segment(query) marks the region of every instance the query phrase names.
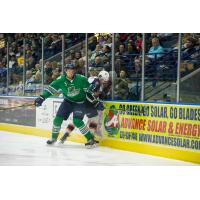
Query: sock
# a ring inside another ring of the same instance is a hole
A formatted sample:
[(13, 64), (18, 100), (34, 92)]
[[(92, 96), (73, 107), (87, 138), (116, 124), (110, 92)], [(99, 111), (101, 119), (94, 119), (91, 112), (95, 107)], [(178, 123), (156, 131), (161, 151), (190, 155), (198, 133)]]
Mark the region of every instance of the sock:
[(74, 125), (78, 128), (79, 128), (80, 132), (85, 136), (87, 140), (89, 140), (93, 138), (94, 138), (93, 134), (92, 134), (82, 120), (78, 119), (79, 118), (74, 118), (73, 121)]
[(63, 121), (63, 118), (58, 116), (57, 115), (54, 119), (53, 123), (52, 134), (52, 139), (58, 140), (57, 139), (59, 134), (60, 128), (61, 130), (61, 125)]

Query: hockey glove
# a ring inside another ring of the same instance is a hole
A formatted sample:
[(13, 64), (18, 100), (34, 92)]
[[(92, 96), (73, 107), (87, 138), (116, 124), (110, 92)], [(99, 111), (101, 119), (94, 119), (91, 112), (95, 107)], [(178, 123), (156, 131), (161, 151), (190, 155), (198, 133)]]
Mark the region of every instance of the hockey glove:
[(36, 98), (34, 103), (36, 107), (37, 107), (41, 106), (45, 99), (44, 97), (40, 96), (37, 98)]
[(105, 109), (103, 103), (104, 102), (99, 101), (95, 104), (95, 108), (98, 110), (103, 111)]

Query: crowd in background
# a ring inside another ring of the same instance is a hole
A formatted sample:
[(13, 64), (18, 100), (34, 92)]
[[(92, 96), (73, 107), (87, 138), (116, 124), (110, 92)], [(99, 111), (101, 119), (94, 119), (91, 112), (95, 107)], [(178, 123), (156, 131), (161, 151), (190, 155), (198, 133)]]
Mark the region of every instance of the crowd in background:
[[(33, 33), (35, 34), (27, 33), (25, 34), (18, 33), (14, 34), (1, 34), (0, 39), (2, 41), (2, 45), (0, 49), (0, 94), (8, 92), (6, 91), (7, 77), (6, 78), (7, 70), (7, 52), (8, 50), (8, 55), (9, 63), (8, 61), (9, 75), (9, 83), (10, 87), (8, 88), (10, 94), (14, 94), (21, 95), (20, 91), (22, 90), (24, 58), (25, 53), (25, 64), (26, 68), (25, 71), (26, 77), (27, 93), (30, 92), (38, 87), (38, 90), (40, 90), (41, 86), (34, 85), (32, 88), (33, 84), (41, 84), (41, 80), (42, 76), (41, 72), (42, 64), (41, 55), (42, 57), (42, 38), (44, 38), (44, 59), (47, 60), (45, 63), (45, 83), (49, 83), (56, 78), (57, 78), (61, 71), (61, 64), (54, 61), (48, 63), (48, 59), (62, 51), (62, 39), (61, 37), (63, 34), (56, 34), (52, 33), (48, 34)], [(85, 39), (85, 34), (72, 33), (65, 34), (65, 48), (69, 48), (73, 46), (81, 41)], [(7, 51), (7, 43), (9, 44), (9, 48)], [(23, 43), (25, 38), (25, 44)]]
[[(9, 43), (9, 61), (8, 65), (9, 71), (9, 94), (13, 94), (20, 95), (23, 87), (23, 73), (24, 59), (23, 55), (25, 47), (25, 60), (26, 66), (25, 76), (26, 94), (34, 95), (41, 91), (42, 73), (41, 74), (42, 62), (41, 58), (42, 52), (41, 46), (42, 40), (40, 39), (44, 37), (44, 84), (47, 85), (57, 78), (62, 72), (62, 65), (61, 61), (49, 59), (62, 51), (62, 34), (36, 34), (32, 34), (28, 33), (24, 34), (16, 33), (18, 34), (1, 34), (1, 40), (5, 44), (1, 43), (0, 54), (0, 94), (6, 94), (7, 70), (7, 51), (6, 44)], [(114, 98), (120, 100), (138, 100), (140, 95), (140, 89), (142, 58), (142, 34), (130, 33), (115, 34), (115, 62), (114, 67), (115, 71), (112, 71), (112, 34), (89, 34), (88, 55), (88, 76), (98, 76), (98, 73), (103, 70), (108, 71), (110, 75), (115, 77), (113, 85), (114, 91)], [(145, 45), (146, 49), (145, 66), (145, 77), (152, 82), (152, 87), (155, 88), (159, 80), (171, 80), (176, 78), (177, 68), (177, 56), (178, 34), (161, 34), (146, 34)], [(182, 49), (181, 77), (189, 73), (199, 67), (200, 49), (200, 34), (183, 34), (183, 42)], [(79, 49), (72, 48), (77, 44), (85, 40), (85, 34), (77, 33), (65, 34), (65, 49), (70, 49), (68, 54), (65, 57), (64, 64), (73, 63), (77, 68), (78, 73), (85, 74), (86, 62), (85, 48), (81, 45)], [(111, 99), (112, 89), (111, 79), (103, 84), (104, 99)], [(23, 42), (26, 37), (25, 46)]]

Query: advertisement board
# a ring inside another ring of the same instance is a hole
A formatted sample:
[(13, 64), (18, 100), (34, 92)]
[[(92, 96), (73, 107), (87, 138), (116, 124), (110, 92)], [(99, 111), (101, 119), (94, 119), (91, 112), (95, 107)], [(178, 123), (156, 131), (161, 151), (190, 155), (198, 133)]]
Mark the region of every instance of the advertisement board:
[(200, 106), (191, 105), (169, 104), (140, 103), (128, 102), (106, 102), (106, 108), (104, 112), (103, 121), (103, 129), (104, 137), (113, 139), (126, 141), (138, 143), (145, 143), (153, 145), (159, 145), (172, 148), (181, 149), (186, 149), (190, 151), (196, 151), (200, 152)]
[[(196, 163), (200, 163), (200, 105), (190, 105), (155, 103), (125, 102), (113, 102), (109, 101), (104, 103), (105, 109), (102, 114), (101, 111), (98, 116), (99, 118), (98, 125), (101, 126), (100, 133), (98, 134), (101, 145), (119, 149), (154, 155), (187, 161)], [(30, 97), (16, 97), (0, 97), (0, 121), (2, 130), (7, 130), (15, 132), (20, 132), (49, 138), (53, 124), (53, 120), (61, 103), (64, 100), (61, 98), (50, 98), (46, 100), (41, 107), (29, 106), (22, 106), (30, 104), (34, 103), (34, 98)], [(73, 115), (71, 114), (67, 121), (63, 122), (61, 131), (64, 132), (68, 124), (73, 122)], [(78, 129), (73, 130), (74, 141), (80, 141), (80, 133)], [(84, 122), (88, 123), (88, 118), (85, 115)], [(25, 125), (21, 127), (12, 124)]]
[[(36, 110), (34, 105), (33, 104), (33, 98), (26, 97), (8, 96), (1, 96), (0, 99), (0, 122), (7, 123), (16, 124), (20, 125), (31, 126), (35, 127), (36, 123)], [(32, 105), (30, 106), (25, 106), (27, 105)]]

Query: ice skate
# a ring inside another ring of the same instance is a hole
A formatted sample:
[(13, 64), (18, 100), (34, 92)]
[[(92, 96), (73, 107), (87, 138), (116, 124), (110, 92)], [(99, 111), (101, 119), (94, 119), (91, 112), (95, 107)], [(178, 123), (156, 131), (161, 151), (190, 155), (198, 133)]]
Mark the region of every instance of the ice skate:
[(91, 139), (86, 143), (85, 142), (85, 147), (88, 148), (92, 148), (96, 147), (99, 143), (99, 141), (98, 141), (93, 138)]
[(69, 133), (67, 132), (65, 132), (63, 136), (61, 138), (59, 142), (59, 144), (64, 144), (64, 143), (67, 139), (68, 136), (69, 138)]
[(48, 145), (52, 145), (58, 140), (54, 139), (49, 139), (47, 142)]

